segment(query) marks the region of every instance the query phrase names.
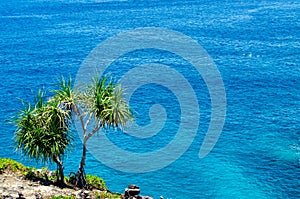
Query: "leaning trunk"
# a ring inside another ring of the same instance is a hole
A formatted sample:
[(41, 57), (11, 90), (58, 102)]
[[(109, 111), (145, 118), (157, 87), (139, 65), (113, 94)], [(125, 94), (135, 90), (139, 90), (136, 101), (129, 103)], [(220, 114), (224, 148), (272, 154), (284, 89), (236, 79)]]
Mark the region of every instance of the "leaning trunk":
[(59, 170), (59, 178), (57, 179), (58, 183), (62, 186), (65, 185), (64, 176), (64, 171), (63, 171), (64, 169), (62, 161), (60, 161), (59, 157), (55, 157), (54, 161), (55, 161), (58, 166)]

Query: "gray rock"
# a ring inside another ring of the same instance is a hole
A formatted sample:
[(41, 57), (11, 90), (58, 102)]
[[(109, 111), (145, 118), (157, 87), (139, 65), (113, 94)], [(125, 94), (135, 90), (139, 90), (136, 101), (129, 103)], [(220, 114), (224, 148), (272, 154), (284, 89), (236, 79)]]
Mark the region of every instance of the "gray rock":
[(15, 199), (25, 199), (24, 195), (21, 193), (17, 194), (20, 195)]
[(149, 196), (140, 196), (140, 198), (138, 199), (155, 199)]
[(10, 195), (3, 195), (3, 199), (12, 199), (14, 198)]
[(36, 199), (42, 199), (42, 197), (40, 193), (36, 193), (35, 196)]
[(76, 198), (79, 199), (85, 199), (89, 198), (89, 191), (84, 190), (86, 191), (82, 190), (78, 193), (77, 192)]
[(20, 189), (24, 190), (25, 185), (21, 183), (18, 183), (17, 186), (18, 189)]

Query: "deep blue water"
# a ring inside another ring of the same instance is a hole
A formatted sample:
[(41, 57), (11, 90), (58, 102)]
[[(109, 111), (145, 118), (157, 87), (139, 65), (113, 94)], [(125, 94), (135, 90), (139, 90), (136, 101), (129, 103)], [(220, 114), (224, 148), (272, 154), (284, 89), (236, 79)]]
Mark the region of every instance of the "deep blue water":
[[(90, 155), (88, 156), (86, 172), (96, 174), (104, 178), (112, 191), (122, 192), (129, 183), (139, 184), (143, 195), (151, 195), (157, 198), (161, 195), (168, 198), (300, 198), (300, 63), (300, 3), (292, 0), (258, 1), (176, 1), (131, 1), (71, 0), (21, 0), (7, 1), (1, 0), (0, 5), (0, 97), (0, 156), (13, 158), (31, 165), (36, 164), (14, 152), (13, 137), (14, 127), (5, 121), (21, 107), (21, 103), (17, 98), (32, 100), (31, 91), (43, 87), (49, 91), (54, 87), (56, 79), (63, 75), (75, 77), (82, 63), (91, 50), (104, 40), (124, 31), (142, 27), (162, 27), (180, 32), (194, 39), (209, 53), (219, 70), (225, 86), (227, 101), (227, 111), (225, 124), (221, 136), (212, 152), (203, 159), (199, 159), (198, 153), (210, 121), (211, 108), (209, 94), (204, 82), (191, 68), (186, 61), (168, 53), (149, 50), (126, 55), (113, 63), (110, 69), (116, 77), (137, 64), (153, 62), (167, 64), (178, 70), (189, 79), (198, 99), (200, 108), (200, 127), (189, 149), (177, 160), (163, 169), (148, 173), (134, 174), (118, 171), (106, 166)], [(152, 104), (159, 103), (166, 108), (168, 116), (165, 126), (158, 134), (148, 139), (136, 139), (120, 132), (113, 131), (107, 135), (119, 147), (129, 151), (137, 151), (141, 153), (158, 150), (173, 140), (180, 121), (180, 112), (178, 102), (169, 89), (155, 85), (146, 85), (134, 93), (131, 104), (136, 111), (137, 122), (142, 125), (150, 124), (148, 112)], [(82, 149), (76, 132), (75, 148), (65, 160), (66, 171), (76, 171)]]

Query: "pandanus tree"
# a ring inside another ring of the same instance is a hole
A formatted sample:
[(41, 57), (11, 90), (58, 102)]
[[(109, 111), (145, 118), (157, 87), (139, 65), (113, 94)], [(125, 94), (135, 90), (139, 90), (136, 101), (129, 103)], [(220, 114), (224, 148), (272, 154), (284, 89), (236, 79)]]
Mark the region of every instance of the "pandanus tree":
[(85, 185), (84, 179), (84, 171), (87, 149), (87, 141), (101, 129), (116, 128), (123, 128), (133, 117), (131, 109), (124, 98), (124, 91), (119, 84), (115, 83), (109, 78), (106, 76), (101, 78), (96, 77), (92, 79), (92, 84), (86, 86), (78, 92), (74, 91), (71, 86), (71, 78), (66, 82), (63, 78), (57, 90), (55, 90), (55, 99), (61, 103), (66, 109), (72, 111), (73, 115), (79, 118), (83, 134), (83, 144), (82, 155), (78, 171), (78, 175), (76, 185), (81, 187)]
[(58, 165), (59, 170), (58, 181), (60, 185), (64, 185), (64, 171), (62, 159), (68, 146), (72, 140), (69, 132), (70, 120), (70, 111), (61, 107), (60, 102), (52, 98), (46, 102), (44, 92), (40, 91), (35, 99), (35, 105), (31, 105), (30, 103), (25, 103), (25, 108), (18, 113), (14, 120), (16, 126), (15, 137), (14, 135), (17, 150), (21, 150), (25, 155), (38, 161), (49, 162), (47, 161), (54, 162)]

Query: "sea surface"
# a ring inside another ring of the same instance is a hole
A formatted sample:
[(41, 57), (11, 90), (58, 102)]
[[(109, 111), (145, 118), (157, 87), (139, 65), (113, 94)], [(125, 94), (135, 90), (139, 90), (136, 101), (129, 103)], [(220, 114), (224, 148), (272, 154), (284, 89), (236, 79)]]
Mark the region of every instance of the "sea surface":
[[(140, 186), (142, 195), (149, 195), (159, 199), (160, 195), (170, 199), (209, 198), (239, 199), (300, 198), (300, 29), (300, 2), (295, 0), (238, 0), (213, 0), (209, 1), (175, 0), (170, 1), (162, 0), (113, 1), (107, 0), (0, 0), (0, 157), (8, 157), (36, 167), (36, 162), (28, 159), (14, 150), (13, 136), (15, 127), (7, 121), (23, 106), (18, 97), (32, 102), (32, 93), (41, 88), (49, 91), (55, 88), (57, 78), (72, 76), (74, 80), (83, 62), (93, 49), (107, 39), (125, 31), (146, 27), (157, 27), (179, 32), (198, 42), (208, 53), (216, 65), (223, 80), (226, 93), (226, 115), (225, 122), (220, 138), (211, 152), (204, 158), (200, 159), (198, 153), (209, 126), (212, 111), (209, 91), (200, 75), (185, 60), (171, 53), (148, 49), (125, 55), (114, 62), (108, 71), (117, 77), (139, 64), (154, 62), (167, 65), (177, 70), (187, 78), (196, 94), (200, 109), (200, 120), (198, 130), (186, 152), (172, 163), (161, 169), (144, 173), (129, 173), (109, 167), (89, 153), (86, 165), (86, 173), (96, 174), (104, 178), (111, 191), (122, 193), (128, 184), (136, 184)], [(144, 125), (151, 123), (149, 113), (153, 104), (162, 104), (168, 118), (160, 131), (151, 137), (140, 139), (115, 130), (107, 133), (110, 140), (124, 150), (140, 153), (158, 151), (173, 140), (179, 127), (181, 110), (179, 102), (169, 89), (149, 84), (142, 87), (133, 94), (130, 104), (134, 108), (137, 123)], [(75, 146), (64, 160), (66, 173), (78, 170), (81, 153), (81, 141), (74, 127)], [(147, 75), (140, 75), (140, 79), (148, 79)], [(54, 169), (55, 165), (47, 165)]]

